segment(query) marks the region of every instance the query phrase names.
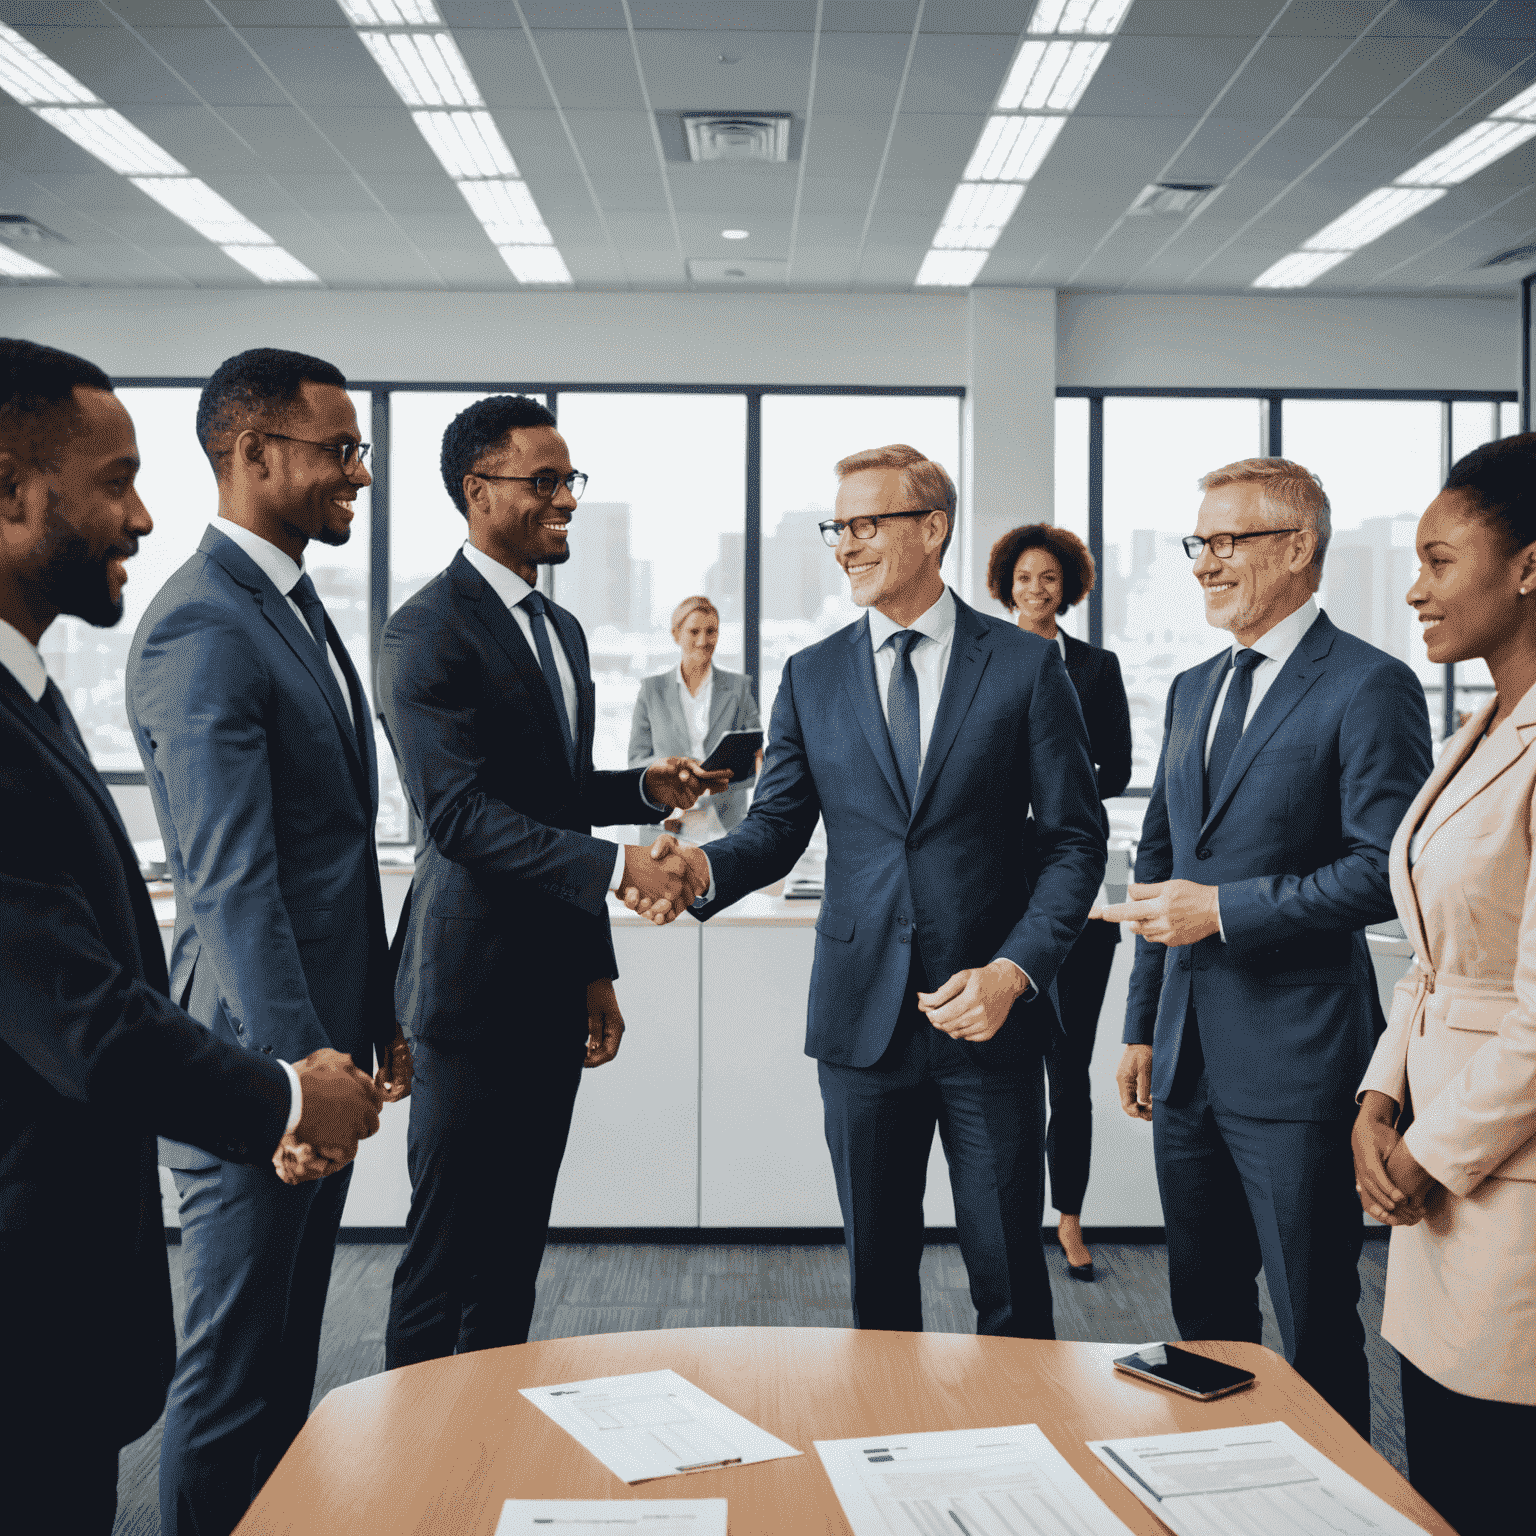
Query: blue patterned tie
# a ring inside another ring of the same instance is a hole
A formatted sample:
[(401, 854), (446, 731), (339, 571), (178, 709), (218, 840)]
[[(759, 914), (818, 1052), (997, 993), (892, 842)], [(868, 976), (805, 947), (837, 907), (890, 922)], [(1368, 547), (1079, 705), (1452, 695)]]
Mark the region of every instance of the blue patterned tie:
[(311, 632), (322, 652), (327, 653), (327, 642), (324, 605), (310, 576), (305, 572), (288, 594), (299, 607)]
[(921, 761), (920, 715), (918, 686), (911, 660), (911, 652), (925, 636), (917, 631), (905, 628), (891, 635), (881, 648), (894, 648), (894, 660), (887, 693), (887, 723), (893, 751), (906, 790), (909, 807), (915, 800)]
[(1251, 694), (1254, 669), (1266, 658), (1254, 649), (1244, 649), (1237, 652), (1233, 661), (1234, 674), (1228, 689), (1207, 762), (1205, 778), (1205, 807), (1207, 812), (1221, 790), (1225, 775), (1243, 733)]
[(519, 605), (528, 613), (540, 666), (549, 688), (562, 735), (563, 744), (568, 766), (574, 775), (576, 758), (573, 731), (567, 711), (562, 683), (557, 669), (545, 619), (547, 601), (541, 593), (533, 591)]

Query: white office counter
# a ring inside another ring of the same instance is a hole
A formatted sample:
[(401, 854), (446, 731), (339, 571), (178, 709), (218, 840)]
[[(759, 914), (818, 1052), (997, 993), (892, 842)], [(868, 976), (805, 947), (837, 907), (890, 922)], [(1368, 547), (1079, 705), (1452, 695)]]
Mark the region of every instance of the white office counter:
[[(610, 900), (620, 977), (616, 986), (628, 1029), (615, 1061), (584, 1076), (552, 1213), (555, 1227), (642, 1228), (834, 1228), (841, 1222), (823, 1132), (816, 1063), (803, 1054), (805, 1010), (819, 904), (754, 894), (704, 925), (687, 916), (660, 930)], [(1133, 945), (1118, 946), (1092, 1063), (1094, 1122), (1093, 1164), (1083, 1222), (1090, 1227), (1160, 1227), (1162, 1218), (1152, 1161), (1151, 1126), (1121, 1113), (1114, 1081)], [(385, 1107), (380, 1133), (361, 1147), (343, 1219), (344, 1227), (402, 1228), (410, 1199), (405, 1160), (408, 1102)], [(952, 1227), (954, 1214), (942, 1149), (935, 1137), (924, 1209), (930, 1227)], [(1404, 941), (1370, 936), (1383, 1001), (1412, 955)], [(393, 932), (411, 871), (383, 870), (387, 926)], [(167, 945), (175, 912), (169, 886), (151, 888)], [(167, 1225), (176, 1225), (173, 1198), (166, 1205)]]

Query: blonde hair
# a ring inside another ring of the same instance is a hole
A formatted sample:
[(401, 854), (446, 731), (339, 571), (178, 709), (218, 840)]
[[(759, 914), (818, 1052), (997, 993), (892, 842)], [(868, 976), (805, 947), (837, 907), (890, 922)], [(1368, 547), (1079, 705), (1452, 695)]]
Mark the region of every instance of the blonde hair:
[(1296, 522), (1316, 536), (1316, 546), (1312, 561), (1313, 571), (1320, 575), (1331, 536), (1331, 506), (1319, 477), (1298, 463), (1282, 458), (1250, 458), (1227, 464), (1200, 477), (1198, 484), (1203, 493), (1230, 484), (1256, 484), (1261, 487), (1260, 511), (1270, 526), (1281, 527)]
[(891, 444), (882, 447), (863, 450), (841, 459), (834, 467), (839, 481), (851, 474), (867, 470), (891, 468), (901, 470), (903, 494), (915, 503), (946, 513), (946, 532), (940, 555), (941, 561), (949, 546), (955, 529), (957, 498), (954, 482), (942, 466), (908, 445)]
[(717, 607), (706, 595), (695, 595), (684, 598), (674, 610), (670, 625), (670, 632), (675, 639), (684, 620), (694, 611), (706, 611), (713, 614), (718, 624), (720, 616)]

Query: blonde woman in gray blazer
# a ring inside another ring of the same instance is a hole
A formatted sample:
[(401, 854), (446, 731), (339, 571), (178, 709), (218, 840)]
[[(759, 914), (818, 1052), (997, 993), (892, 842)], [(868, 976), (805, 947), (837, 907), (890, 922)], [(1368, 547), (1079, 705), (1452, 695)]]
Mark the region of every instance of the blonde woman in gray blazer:
[[(704, 595), (685, 598), (672, 613), (671, 633), (683, 653), (678, 668), (644, 679), (635, 704), (628, 762), (635, 768), (676, 754), (702, 762), (728, 732), (762, 728), (749, 677), (714, 667), (711, 660), (719, 639), (720, 619), (714, 604)], [(723, 792), (703, 798), (692, 811), (674, 814), (680, 835), (700, 844), (722, 835), (740, 822), (746, 811), (752, 779), (746, 779)], [(659, 825), (640, 839), (647, 842), (660, 831)]]

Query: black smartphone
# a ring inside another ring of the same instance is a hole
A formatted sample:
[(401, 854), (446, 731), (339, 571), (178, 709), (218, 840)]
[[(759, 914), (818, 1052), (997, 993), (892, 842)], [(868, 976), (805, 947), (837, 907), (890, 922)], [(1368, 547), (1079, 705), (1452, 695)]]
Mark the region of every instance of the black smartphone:
[(700, 766), (705, 770), (713, 772), (722, 769), (730, 769), (733, 775), (732, 784), (739, 784), (755, 774), (755, 754), (762, 744), (763, 736), (759, 729), (728, 732)]
[(1254, 1374), (1213, 1359), (1165, 1344), (1146, 1346), (1138, 1352), (1113, 1360), (1114, 1368), (1203, 1401), (1208, 1401), (1245, 1388), (1255, 1382)]

